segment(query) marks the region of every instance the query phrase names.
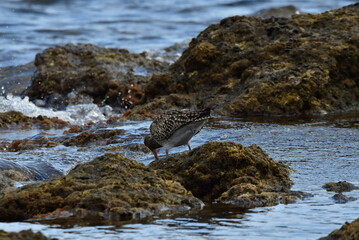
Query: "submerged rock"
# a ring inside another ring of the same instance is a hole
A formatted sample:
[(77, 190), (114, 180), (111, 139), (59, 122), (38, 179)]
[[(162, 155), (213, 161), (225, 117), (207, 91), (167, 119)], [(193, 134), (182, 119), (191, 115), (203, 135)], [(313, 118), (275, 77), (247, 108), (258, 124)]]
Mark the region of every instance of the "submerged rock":
[(145, 90), (145, 104), (139, 105), (129, 111), (126, 115), (132, 118), (140, 118), (155, 110), (176, 107), (180, 108), (195, 107), (199, 108), (211, 106), (216, 114), (233, 116), (254, 115), (286, 115), (321, 114), (354, 110), (359, 110), (359, 64), (353, 64), (359, 62), (359, 4), (355, 4), (319, 14), (307, 14), (295, 15), (291, 18), (275, 18), (263, 19), (254, 17), (236, 16), (223, 19), (220, 23), (211, 25), (190, 42), (189, 46), (178, 60), (170, 66), (169, 70), (160, 74), (153, 75)]
[(231, 142), (213, 142), (198, 147), (187, 153), (177, 154), (165, 159), (152, 162), (149, 166), (157, 170), (162, 170), (163, 177), (173, 178), (182, 183), (185, 188), (191, 191), (193, 195), (207, 202), (215, 201), (221, 203), (235, 204), (244, 208), (249, 208), (272, 205), (276, 204), (280, 202), (285, 203), (291, 202), (302, 196), (304, 193), (289, 191), (293, 183), (289, 178), (290, 168), (281, 163), (273, 161), (262, 149), (255, 145), (247, 147)]
[(337, 193), (333, 195), (332, 199), (337, 203), (341, 204), (357, 200), (357, 198), (351, 197), (345, 196), (347, 195), (342, 194), (342, 192), (350, 192), (350, 191), (359, 189), (359, 187), (353, 184), (346, 181), (340, 181), (338, 182), (329, 182), (323, 185), (322, 187), (328, 191), (331, 192), (335, 192)]
[(338, 182), (329, 182), (323, 185), (323, 188), (327, 190), (327, 191), (331, 191), (339, 193), (344, 192), (349, 192), (353, 190), (359, 189), (359, 187), (351, 183), (344, 181), (340, 181)]
[(42, 116), (34, 117), (30, 117), (26, 116), (19, 112), (13, 111), (8, 112), (0, 113), (0, 129), (19, 128), (39, 128), (48, 129), (53, 128), (60, 129), (66, 127), (70, 125), (69, 123), (59, 119), (55, 117), (56, 118), (50, 118)]
[(70, 103), (75, 104), (93, 102), (97, 104), (106, 104), (116, 107), (128, 108), (133, 103), (141, 100), (143, 92), (140, 88), (147, 80), (147, 75), (163, 71), (168, 64), (147, 58), (145, 54), (135, 54), (123, 49), (107, 48), (103, 48), (90, 44), (68, 44), (64, 46), (57, 46), (49, 48), (36, 56), (35, 65), (37, 69), (33, 78), (31, 86), (27, 90), (25, 94), (32, 100), (43, 100), (45, 106), (60, 107), (66, 106)]
[(103, 129), (105, 130), (101, 130), (85, 131), (83, 132), (62, 142), (60, 138), (59, 140), (66, 146), (76, 146), (80, 147), (89, 146), (95, 146), (112, 144), (120, 142), (117, 140), (118, 136), (124, 133), (124, 129)]
[(196, 198), (178, 182), (171, 180), (166, 180), (161, 177), (153, 170), (133, 160), (128, 159), (118, 154), (107, 154), (85, 164), (79, 165), (69, 172), (67, 176), (37, 184), (28, 185), (18, 189), (3, 192), (0, 196), (0, 221), (19, 221), (31, 218), (35, 219), (67, 217), (85, 218), (91, 216), (114, 220), (120, 220), (143, 217), (171, 209), (182, 210), (187, 210), (191, 208), (201, 208), (203, 204), (200, 200)]
[(56, 240), (56, 238), (49, 238), (45, 236), (40, 232), (36, 232), (35, 234), (32, 230), (25, 230), (18, 232), (6, 232), (2, 230), (0, 230), (0, 239), (3, 240)]
[(352, 201), (358, 200), (356, 199), (358, 198), (350, 197), (349, 197), (341, 193), (338, 193), (336, 194), (332, 197), (335, 202), (338, 203), (342, 204), (345, 203)]
[(359, 238), (359, 218), (350, 223), (346, 222), (340, 229), (335, 230), (332, 232), (327, 236), (319, 239), (320, 240), (358, 240)]
[[(51, 148), (60, 145), (68, 146), (87, 147), (102, 146), (112, 144), (119, 143), (118, 136), (123, 134), (125, 131), (122, 129), (103, 129), (93, 128), (95, 129), (86, 130), (82, 132), (76, 133), (72, 133), (65, 131), (66, 134), (60, 137), (56, 136), (49, 136), (45, 133), (41, 133), (26, 139), (16, 140), (10, 142), (0, 142), (0, 152), (15, 152), (33, 149), (46, 148)], [(72, 131), (81, 130), (83, 127), (76, 128), (72, 127)]]

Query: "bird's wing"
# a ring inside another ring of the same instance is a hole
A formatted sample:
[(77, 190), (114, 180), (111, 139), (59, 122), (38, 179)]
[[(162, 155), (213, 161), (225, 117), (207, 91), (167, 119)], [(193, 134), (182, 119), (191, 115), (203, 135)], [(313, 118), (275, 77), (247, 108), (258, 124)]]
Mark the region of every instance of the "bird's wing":
[(205, 120), (210, 118), (209, 112), (200, 111), (180, 110), (173, 110), (163, 114), (156, 118), (152, 124), (151, 123), (150, 130), (151, 134), (157, 142), (161, 143), (163, 141), (167, 139), (180, 128), (192, 122)]

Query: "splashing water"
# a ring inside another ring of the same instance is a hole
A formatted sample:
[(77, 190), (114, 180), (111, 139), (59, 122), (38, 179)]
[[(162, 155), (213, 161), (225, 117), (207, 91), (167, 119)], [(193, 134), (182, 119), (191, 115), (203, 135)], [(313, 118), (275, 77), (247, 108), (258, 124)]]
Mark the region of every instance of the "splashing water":
[(72, 123), (70, 124), (82, 125), (92, 121), (95, 122), (107, 119), (102, 110), (106, 110), (107, 113), (113, 110), (108, 106), (101, 108), (94, 104), (85, 104), (73, 105), (69, 106), (63, 111), (57, 111), (50, 109), (42, 108), (37, 106), (28, 99), (30, 98), (26, 97), (22, 98), (18, 96), (7, 95), (6, 97), (0, 96), (0, 112), (16, 111), (30, 117), (36, 117), (41, 115), (48, 117), (56, 117), (60, 119)]

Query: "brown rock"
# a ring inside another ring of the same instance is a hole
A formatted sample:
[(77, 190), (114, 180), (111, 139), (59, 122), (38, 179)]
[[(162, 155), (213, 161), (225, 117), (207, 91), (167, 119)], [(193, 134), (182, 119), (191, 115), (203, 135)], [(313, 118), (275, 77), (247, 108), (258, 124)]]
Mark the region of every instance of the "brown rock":
[[(185, 108), (189, 106), (195, 108), (212, 107), (214, 113), (230, 116), (259, 115), (319, 115), (331, 112), (344, 112), (359, 108), (359, 69), (358, 64), (352, 64), (359, 62), (359, 30), (357, 26), (359, 19), (359, 4), (355, 4), (319, 14), (307, 14), (295, 15), (291, 18), (276, 18), (262, 19), (254, 17), (236, 16), (223, 19), (220, 23), (211, 25), (192, 40), (189, 46), (175, 63), (171, 65), (168, 71), (152, 77), (145, 90), (145, 104), (137, 106), (128, 113), (128, 117), (135, 118), (151, 109)], [(170, 94), (175, 94), (191, 100), (172, 102)]]
[(18, 232), (6, 232), (2, 230), (0, 230), (0, 239), (3, 240), (56, 240), (56, 238), (49, 238), (45, 236), (40, 232), (36, 232), (35, 234), (32, 230), (25, 230)]
[(112, 144), (120, 142), (117, 139), (116, 141), (117, 135), (123, 134), (124, 130), (122, 129), (115, 129), (113, 130), (105, 130), (87, 131), (80, 133), (80, 134), (69, 139), (64, 141), (63, 144), (66, 146), (76, 146), (80, 147), (87, 146), (95, 146)]
[(346, 222), (340, 229), (335, 230), (327, 236), (319, 239), (322, 240), (358, 240), (359, 238), (359, 219), (357, 219), (350, 223)]
[(177, 154), (165, 159), (152, 162), (149, 166), (157, 170), (162, 170), (163, 177), (174, 178), (180, 182), (197, 197), (207, 202), (215, 201), (221, 203), (235, 204), (244, 208), (248, 208), (272, 205), (281, 202), (287, 203), (292, 202), (299, 197), (304, 195), (302, 193), (289, 191), (292, 183), (289, 177), (290, 168), (269, 158), (267, 154), (255, 144), (247, 147), (231, 142), (213, 142), (201, 146), (187, 153)]
[(344, 192), (348, 192), (354, 190), (359, 189), (359, 187), (354, 185), (354, 184), (344, 181), (341, 181), (337, 182), (329, 182), (323, 185), (323, 188), (327, 190), (328, 191), (333, 191), (339, 193)]
[(71, 170), (67, 176), (37, 184), (28, 185), (18, 189), (3, 192), (0, 196), (0, 221), (19, 221), (31, 218), (46, 218), (69, 217), (85, 218), (90, 216), (114, 220), (121, 220), (142, 217), (158, 213), (169, 209), (184, 210), (191, 208), (201, 208), (203, 204), (200, 200), (196, 198), (178, 182), (171, 180), (164, 180), (153, 170), (133, 160), (128, 159), (118, 154), (107, 154), (88, 163), (80, 165)]
[(37, 69), (30, 86), (25, 93), (33, 100), (39, 99), (44, 100), (47, 106), (55, 106), (62, 107), (68, 104), (88, 103), (93, 101), (97, 104), (108, 104), (115, 107), (120, 107), (127, 108), (135, 102), (141, 101), (143, 94), (141, 87), (148, 80), (146, 76), (152, 73), (157, 73), (163, 70), (168, 64), (154, 60), (148, 59), (145, 54), (134, 54), (124, 49), (104, 48), (89, 44), (68, 44), (64, 46), (57, 46), (49, 48), (36, 56), (35, 65)]
[(50, 118), (42, 116), (34, 117), (30, 117), (26, 116), (19, 112), (12, 111), (8, 112), (0, 113), (0, 129), (19, 128), (36, 128), (49, 129), (53, 128), (60, 129), (69, 126), (69, 123), (64, 121), (57, 118)]

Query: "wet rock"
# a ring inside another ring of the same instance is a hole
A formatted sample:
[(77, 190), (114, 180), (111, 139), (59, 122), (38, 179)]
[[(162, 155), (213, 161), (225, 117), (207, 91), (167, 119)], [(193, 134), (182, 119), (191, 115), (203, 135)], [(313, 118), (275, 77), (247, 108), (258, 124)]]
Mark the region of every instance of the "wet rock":
[[(343, 112), (359, 109), (359, 65), (354, 63), (359, 62), (359, 30), (357, 26), (359, 19), (359, 4), (355, 4), (319, 14), (305, 14), (295, 15), (291, 18), (276, 18), (262, 19), (254, 17), (236, 16), (223, 19), (220, 23), (211, 25), (190, 42), (189, 46), (178, 60), (170, 66), (168, 71), (153, 75), (145, 90), (145, 103), (132, 108), (126, 115), (131, 118), (141, 118), (137, 115), (147, 116), (152, 109), (177, 108), (185, 108), (189, 106), (195, 108), (212, 107), (214, 114), (231, 116), (260, 115), (320, 115), (333, 112)], [(172, 94), (176, 94), (177, 100), (173, 100)]]
[(200, 200), (196, 198), (178, 182), (164, 179), (153, 170), (135, 161), (118, 154), (107, 154), (88, 163), (79, 165), (69, 172), (67, 176), (41, 183), (28, 185), (21, 188), (4, 192), (0, 196), (0, 221), (19, 221), (27, 219), (41, 219), (46, 218), (69, 217), (85, 218), (91, 216), (114, 220), (121, 220), (147, 216), (171, 209), (180, 210), (187, 210), (191, 208), (201, 208), (203, 204)]
[(6, 151), (11, 152), (25, 151), (26, 150), (44, 148), (51, 148), (60, 145), (60, 143), (53, 141), (46, 137), (39, 137), (35, 139), (14, 140), (7, 146)]
[(350, 183), (346, 181), (340, 181), (338, 182), (329, 182), (323, 185), (323, 188), (327, 190), (327, 191), (331, 191), (339, 193), (344, 192), (348, 192), (354, 190), (359, 189), (359, 187), (354, 185), (355, 184)]
[(358, 199), (357, 198), (351, 197), (349, 197), (341, 193), (338, 193), (336, 194), (332, 197), (336, 203), (346, 203), (350, 201), (354, 201)]
[(23, 65), (15, 66), (11, 66), (0, 68), (0, 96), (4, 94), (4, 96), (9, 94), (16, 95), (20, 95), (31, 83), (31, 79), (35, 69), (33, 62)]
[(16, 152), (42, 148), (51, 148), (55, 147), (59, 145), (71, 146), (84, 147), (88, 147), (101, 146), (113, 144), (120, 143), (119, 136), (124, 134), (125, 130), (121, 129), (102, 129), (100, 125), (96, 124), (89, 124), (84, 126), (72, 126), (69, 130), (64, 131), (64, 135), (60, 136), (54, 136), (43, 133), (38, 134), (29, 138), (16, 140), (9, 142), (4, 141), (0, 143), (0, 152)]
[(355, 240), (359, 239), (359, 218), (350, 223), (346, 222), (340, 229), (335, 230), (327, 236), (319, 239), (322, 240)]
[(50, 118), (42, 116), (34, 117), (30, 117), (26, 116), (19, 112), (11, 111), (10, 112), (0, 113), (0, 129), (19, 128), (33, 128), (52, 129), (50, 128), (60, 129), (69, 126), (69, 123), (64, 121), (57, 118)]
[(206, 202), (211, 202), (215, 201), (220, 203), (235, 204), (241, 207), (246, 208), (273, 205), (281, 202), (285, 203), (292, 202), (303, 195), (303, 193), (289, 191), (293, 183), (289, 178), (290, 168), (280, 163), (273, 161), (262, 149), (255, 145), (247, 147), (231, 142), (213, 142), (198, 147), (187, 153), (178, 154), (172, 155), (168, 158), (152, 162), (149, 166), (157, 170), (161, 170), (164, 177), (177, 179), (180, 182), (197, 197)]
[(56, 238), (49, 238), (45, 236), (40, 232), (36, 232), (35, 234), (32, 230), (23, 230), (19, 232), (6, 232), (2, 230), (0, 230), (0, 239), (5, 240), (56, 240)]
[(128, 108), (133, 103), (141, 100), (143, 96), (143, 92), (140, 87), (147, 81), (147, 75), (162, 71), (169, 64), (147, 58), (145, 54), (134, 54), (124, 49), (104, 48), (89, 44), (68, 44), (64, 46), (57, 46), (49, 48), (36, 56), (35, 65), (37, 69), (31, 85), (27, 90), (25, 94), (32, 100), (40, 99), (45, 101), (45, 106), (59, 107), (60, 108), (71, 103), (73, 104), (86, 103), (90, 101), (100, 105), (107, 104), (116, 107)]
[(113, 130), (103, 130), (87, 131), (80, 133), (80, 134), (69, 139), (64, 141), (63, 144), (66, 146), (76, 146), (80, 147), (89, 146), (95, 146), (112, 144), (121, 142), (118, 139), (117, 141), (118, 135), (122, 135), (124, 133), (124, 129), (115, 129)]

